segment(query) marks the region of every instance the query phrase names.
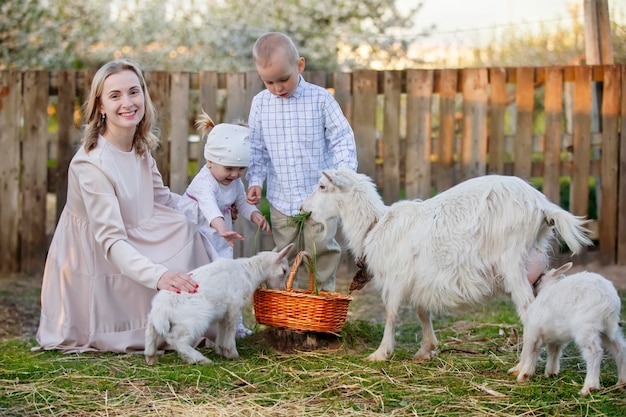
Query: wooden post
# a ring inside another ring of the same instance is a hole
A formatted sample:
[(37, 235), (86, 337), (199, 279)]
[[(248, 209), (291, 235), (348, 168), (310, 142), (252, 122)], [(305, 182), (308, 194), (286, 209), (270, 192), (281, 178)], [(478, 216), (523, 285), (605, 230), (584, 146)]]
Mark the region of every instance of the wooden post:
[(586, 63), (589, 65), (610, 64), (614, 64), (613, 49), (610, 27), (610, 21), (608, 7), (608, 0), (584, 0), (584, 17), (585, 49)]
[[(587, 65), (592, 65), (613, 64), (613, 49), (610, 28), (610, 22), (608, 8), (608, 0), (584, 0), (584, 13), (585, 23), (584, 27), (585, 37), (585, 55)], [(601, 117), (601, 109), (603, 98), (603, 83), (593, 81), (591, 87), (592, 99), (591, 112), (591, 132), (595, 133), (599, 133), (604, 130), (602, 125), (603, 121)], [(601, 218), (603, 197), (602, 192), (605, 187), (601, 185), (602, 180), (600, 176), (596, 176), (596, 198), (598, 210), (598, 216), (601, 224), (604, 220)], [(597, 147), (593, 149), (593, 159), (601, 159), (600, 151)], [(613, 224), (612, 219), (605, 219), (609, 224)], [(601, 260), (607, 261), (606, 252)], [(608, 242), (605, 239), (605, 246)], [(603, 138), (603, 142), (608, 139)]]

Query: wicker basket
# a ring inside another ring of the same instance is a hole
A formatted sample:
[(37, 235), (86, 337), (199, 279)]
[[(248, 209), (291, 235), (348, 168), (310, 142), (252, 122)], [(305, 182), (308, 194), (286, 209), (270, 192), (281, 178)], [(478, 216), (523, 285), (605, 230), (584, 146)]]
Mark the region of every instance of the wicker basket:
[(257, 289), (254, 294), (253, 304), (256, 321), (261, 324), (298, 331), (305, 331), (325, 333), (338, 333), (344, 325), (346, 320), (349, 302), (353, 300), (351, 296), (329, 292), (320, 292), (314, 295), (315, 275), (309, 270), (309, 290), (293, 289), (293, 284), (299, 265), (305, 256), (310, 264), (311, 258), (305, 251), (301, 251), (296, 256), (288, 277), (285, 290)]

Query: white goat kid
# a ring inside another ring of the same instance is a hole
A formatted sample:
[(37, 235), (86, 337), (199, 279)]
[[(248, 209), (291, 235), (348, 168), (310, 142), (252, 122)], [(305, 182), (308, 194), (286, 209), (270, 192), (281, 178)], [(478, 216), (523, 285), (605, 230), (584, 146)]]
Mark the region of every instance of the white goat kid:
[(477, 304), (501, 291), (510, 294), (520, 317), (524, 322), (526, 309), (534, 297), (527, 275), (533, 270), (545, 271), (551, 241), (556, 230), (574, 253), (592, 242), (585, 235), (584, 220), (571, 214), (552, 203), (540, 192), (520, 178), (494, 175), (470, 179), (426, 201), (402, 201), (385, 207), (371, 179), (364, 175), (341, 169), (325, 171), (316, 189), (303, 203), (302, 212), (311, 212), (310, 220), (324, 225), (331, 218), (339, 218), (348, 247), (357, 261), (364, 259), (375, 286), (382, 291), (382, 298), (386, 308), (386, 320), (383, 339), (377, 350), (369, 356), (370, 360), (387, 360), (395, 345), (394, 331), (400, 304), (407, 298), (416, 307), (422, 328), (423, 338), (421, 347), (415, 356), (415, 360), (429, 360), (437, 344), (431, 321), (431, 313)]
[(586, 396), (589, 392), (600, 388), (600, 370), (604, 345), (611, 352), (616, 362), (618, 371), (618, 385), (626, 384), (626, 344), (620, 325), (621, 301), (613, 284), (599, 274), (585, 271), (566, 276), (561, 275), (572, 267), (570, 262), (557, 269), (552, 269), (539, 279), (536, 286), (537, 297), (527, 309), (527, 319), (524, 325), (523, 346), (519, 363), (508, 372), (517, 376), (517, 382), (525, 382), (534, 373), (541, 346), (547, 343), (547, 360), (545, 370), (545, 377), (558, 374), (560, 366), (559, 362), (564, 346), (571, 341), (575, 341), (586, 363), (586, 376), (580, 394)]
[(230, 359), (237, 359), (239, 355), (236, 348), (236, 324), (242, 308), (250, 302), (254, 292), (265, 281), (271, 289), (284, 289), (288, 266), (287, 254), (295, 245), (291, 244), (279, 252), (269, 251), (261, 252), (251, 257), (234, 259), (222, 258), (191, 271), (193, 278), (199, 285), (197, 293), (192, 294), (186, 293), (178, 294), (166, 291), (159, 292), (153, 299), (145, 335), (145, 355), (147, 363), (151, 365), (156, 363), (157, 338), (160, 334), (179, 354), (188, 363), (208, 364), (212, 361), (192, 347), (207, 331), (212, 323), (218, 323), (215, 344), (215, 353)]

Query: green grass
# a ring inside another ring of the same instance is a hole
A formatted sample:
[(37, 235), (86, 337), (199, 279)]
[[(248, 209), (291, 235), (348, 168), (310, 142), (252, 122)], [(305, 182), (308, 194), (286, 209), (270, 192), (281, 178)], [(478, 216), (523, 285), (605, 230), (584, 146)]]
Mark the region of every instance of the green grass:
[(396, 350), (388, 362), (371, 362), (364, 360), (376, 347), (382, 336), (382, 324), (348, 320), (336, 348), (282, 354), (268, 343), (264, 329), (258, 328), (254, 336), (237, 342), (242, 360), (230, 361), (218, 356), (209, 348), (200, 349), (215, 362), (204, 367), (184, 364), (174, 352), (164, 353), (154, 367), (146, 366), (143, 354), (63, 354), (53, 351), (30, 352), (34, 340), (11, 339), (0, 343), (0, 416), (232, 416), (366, 416), (370, 415), (415, 416), (580, 416), (626, 416), (626, 398), (624, 392), (613, 387), (617, 379), (615, 364), (608, 355), (602, 362), (601, 391), (584, 398), (578, 395), (584, 376), (584, 363), (573, 345), (568, 346), (561, 362), (562, 371), (558, 377), (546, 378), (542, 377), (543, 361), (538, 365), (537, 375), (527, 384), (517, 384), (507, 371), (516, 362), (520, 348), (521, 327), (510, 302), (498, 301), (464, 314), (437, 317), (434, 323), (440, 343), (436, 357), (425, 364), (412, 361), (420, 338), (418, 321), (409, 315), (398, 325)]

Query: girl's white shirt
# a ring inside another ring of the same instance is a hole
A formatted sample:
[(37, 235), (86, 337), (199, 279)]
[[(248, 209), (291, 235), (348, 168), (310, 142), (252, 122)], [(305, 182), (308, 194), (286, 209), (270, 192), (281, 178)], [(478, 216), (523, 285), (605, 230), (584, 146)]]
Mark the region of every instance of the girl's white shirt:
[(207, 251), (212, 261), (218, 258), (233, 258), (233, 249), (228, 243), (210, 224), (216, 217), (223, 217), (228, 229), (232, 231), (233, 225), (231, 211), (231, 207), (234, 203), (240, 216), (250, 221), (252, 213), (259, 210), (254, 206), (246, 202), (245, 187), (240, 178), (227, 185), (220, 184), (205, 165), (192, 181), (178, 203), (177, 209), (184, 213), (188, 218), (198, 225), (204, 240)]

